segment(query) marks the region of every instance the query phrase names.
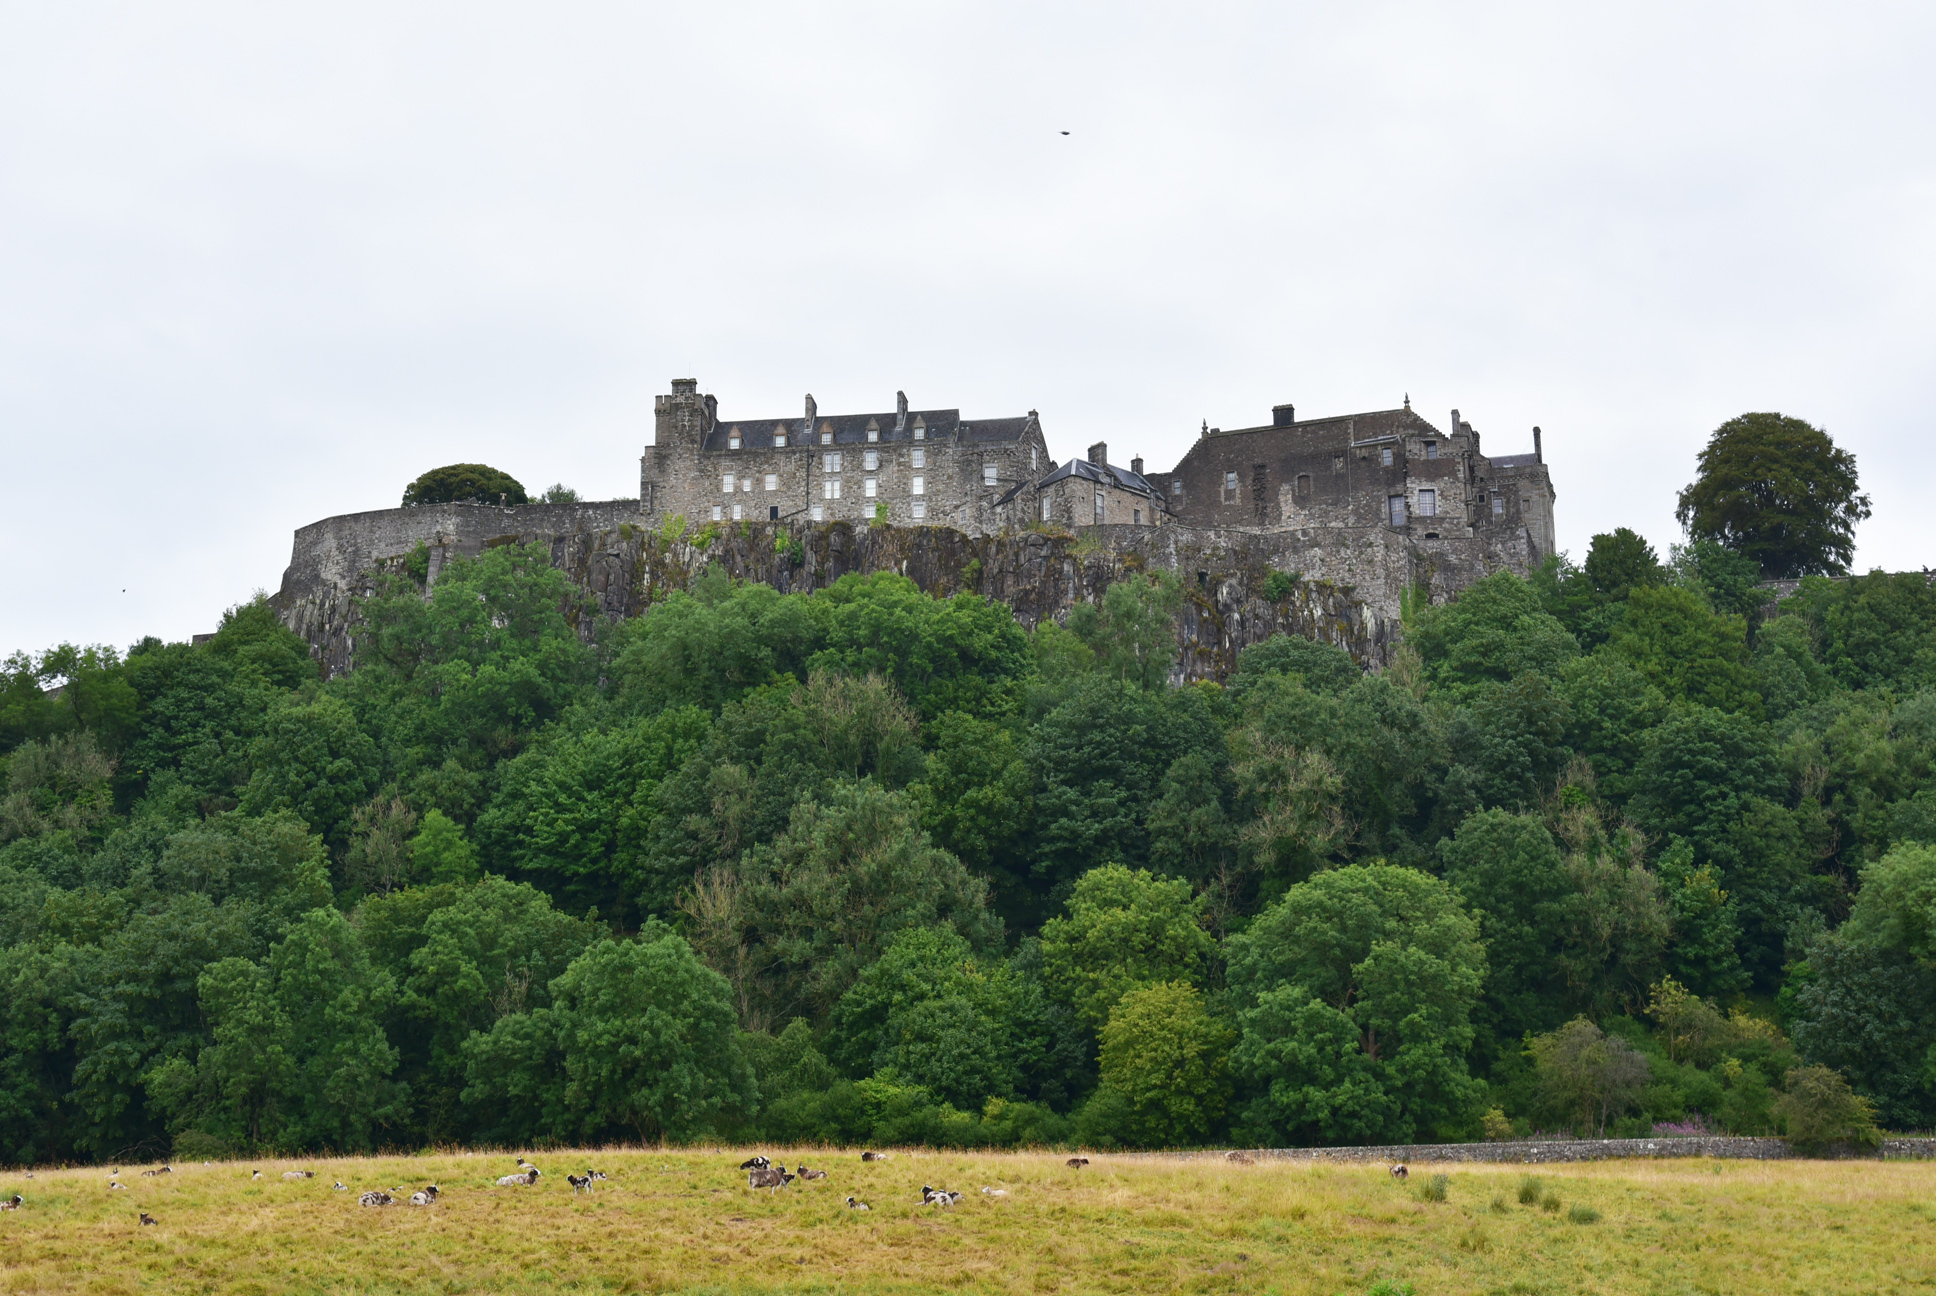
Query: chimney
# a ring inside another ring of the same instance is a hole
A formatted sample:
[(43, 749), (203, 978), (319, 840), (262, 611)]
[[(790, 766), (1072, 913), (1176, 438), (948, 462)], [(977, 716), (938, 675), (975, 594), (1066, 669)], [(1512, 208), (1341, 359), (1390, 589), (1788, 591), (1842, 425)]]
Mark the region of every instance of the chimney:
[(896, 420), (895, 429), (897, 433), (905, 432), (907, 426), (908, 400), (904, 391), (897, 391), (896, 414)]
[(1107, 446), (1105, 442), (1097, 442), (1089, 447), (1087, 454), (1088, 461), (1097, 466), (1106, 466), (1107, 460)]
[(1132, 457), (1131, 464), (1131, 471), (1135, 474), (1140, 477), (1144, 475), (1144, 461), (1141, 456)]
[(716, 397), (708, 393), (704, 398), (704, 402), (706, 413), (705, 430), (709, 432), (717, 422), (716, 414), (717, 404)]
[(1540, 427), (1534, 426), (1533, 431), (1534, 450), (1536, 462), (1543, 463), (1543, 456), (1541, 440), (1542, 435)]
[(1273, 405), (1273, 412), (1272, 427), (1289, 427), (1295, 425), (1295, 408), (1293, 404)]
[(811, 424), (817, 415), (817, 406), (812, 394), (808, 393), (805, 397), (804, 406), (806, 423)]

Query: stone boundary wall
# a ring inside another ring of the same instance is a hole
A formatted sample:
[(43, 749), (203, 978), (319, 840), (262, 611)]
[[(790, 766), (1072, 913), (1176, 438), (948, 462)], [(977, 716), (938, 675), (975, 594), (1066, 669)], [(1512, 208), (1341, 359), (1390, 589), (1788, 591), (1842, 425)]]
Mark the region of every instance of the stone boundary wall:
[[(1805, 1158), (1806, 1154), (1791, 1149), (1786, 1139), (1775, 1137), (1706, 1136), (1579, 1140), (1526, 1140), (1474, 1143), (1278, 1149), (1243, 1149), (1241, 1153), (1260, 1162), (1268, 1160), (1350, 1164), (1364, 1163), (1421, 1165), (1447, 1163), (1545, 1164), (1620, 1159), (1698, 1158), (1768, 1160)], [(1886, 1138), (1879, 1149), (1829, 1148), (1816, 1159), (1936, 1159), (1936, 1138)], [(1221, 1151), (1128, 1154), (1141, 1158), (1191, 1160), (1227, 1160), (1231, 1154)]]

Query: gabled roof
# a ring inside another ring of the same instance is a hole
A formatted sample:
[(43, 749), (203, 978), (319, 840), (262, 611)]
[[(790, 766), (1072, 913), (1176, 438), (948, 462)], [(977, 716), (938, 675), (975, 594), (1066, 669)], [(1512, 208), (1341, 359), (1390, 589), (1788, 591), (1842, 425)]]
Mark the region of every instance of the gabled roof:
[(1084, 458), (1075, 458), (1061, 465), (1042, 478), (1019, 485), (997, 502), (1005, 503), (1027, 488), (1043, 489), (1067, 478), (1079, 478), (1107, 486), (1134, 491), (1160, 501), (1164, 498), (1143, 475), (1115, 465), (1097, 465)]

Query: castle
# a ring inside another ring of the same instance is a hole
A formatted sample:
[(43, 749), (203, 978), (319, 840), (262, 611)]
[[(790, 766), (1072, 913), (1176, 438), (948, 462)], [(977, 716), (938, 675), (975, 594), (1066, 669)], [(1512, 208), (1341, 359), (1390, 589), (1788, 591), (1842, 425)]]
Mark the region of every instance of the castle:
[(326, 519), (299, 530), (277, 602), (288, 625), (309, 640), (332, 673), (350, 666), (357, 596), (371, 588), (371, 573), (423, 547), (432, 584), (446, 558), (510, 542), (544, 541), (602, 616), (635, 616), (709, 564), (786, 589), (817, 589), (851, 571), (900, 570), (937, 594), (970, 588), (1012, 604), (1026, 624), (1061, 613), (1129, 571), (1160, 567), (1183, 575), (1191, 598), (1179, 625), (1182, 678), (1216, 678), (1243, 645), (1283, 630), (1336, 641), (1374, 667), (1389, 657), (1403, 600), (1419, 591), (1438, 601), (1493, 571), (1529, 572), (1554, 551), (1553, 490), (1535, 427), (1532, 453), (1486, 456), (1478, 432), (1455, 411), (1441, 430), (1409, 407), (1301, 421), (1290, 404), (1274, 407), (1270, 423), (1227, 430), (1208, 426), (1168, 472), (1109, 463), (1106, 442), (1067, 462), (1052, 461), (1039, 414), (966, 419), (958, 409), (913, 409), (900, 393), (892, 411), (825, 416), (808, 395), (800, 417), (726, 418), (693, 379), (678, 379), (655, 401), (653, 442), (643, 450), (637, 499), (502, 507), (464, 503), (393, 509)]

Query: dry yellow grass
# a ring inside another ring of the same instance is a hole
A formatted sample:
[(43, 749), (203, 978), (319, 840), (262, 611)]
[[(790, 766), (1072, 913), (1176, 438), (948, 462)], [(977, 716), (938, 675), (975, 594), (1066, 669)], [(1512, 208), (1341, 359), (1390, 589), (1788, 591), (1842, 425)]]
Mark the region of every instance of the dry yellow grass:
[[(508, 1153), (183, 1166), (156, 1180), (122, 1166), (127, 1191), (109, 1191), (105, 1168), (0, 1175), (0, 1193), (25, 1195), (25, 1208), (0, 1216), (0, 1291), (138, 1293), (804, 1291), (1199, 1291), (1365, 1293), (1379, 1282), (1410, 1283), (1421, 1296), (1449, 1293), (1882, 1293), (1936, 1285), (1936, 1166), (1914, 1163), (1614, 1162), (1536, 1169), (1562, 1203), (1557, 1212), (1517, 1204), (1521, 1167), (1452, 1167), (1444, 1204), (1420, 1200), (1428, 1166), (1400, 1185), (1382, 1167), (1098, 1158), (1074, 1171), (1058, 1155), (896, 1152), (887, 1163), (861, 1164), (857, 1153), (805, 1150), (785, 1157), (831, 1170), (827, 1181), (753, 1193), (736, 1167), (747, 1151), (538, 1154), (546, 1173), (537, 1187), (496, 1188), (495, 1178), (515, 1168)], [(357, 1191), (440, 1184), (443, 1197), (431, 1208), (361, 1208), (336, 1178)], [(611, 1175), (593, 1196), (573, 1195), (564, 1178), (590, 1162)], [(967, 1193), (961, 1206), (943, 1211), (918, 1204), (924, 1182)], [(297, 1166), (317, 1171), (315, 1179), (288, 1183), (279, 1174)], [(1600, 1212), (1597, 1223), (1569, 1222), (1575, 1204)], [(872, 1203), (867, 1214), (845, 1208), (849, 1193)]]

